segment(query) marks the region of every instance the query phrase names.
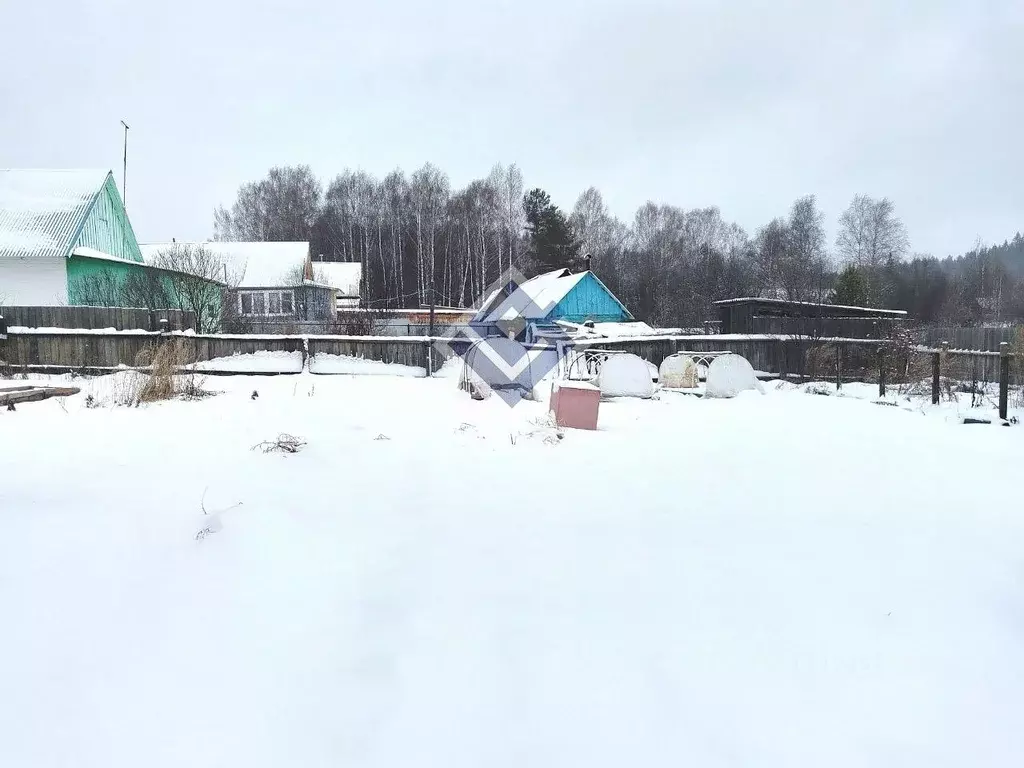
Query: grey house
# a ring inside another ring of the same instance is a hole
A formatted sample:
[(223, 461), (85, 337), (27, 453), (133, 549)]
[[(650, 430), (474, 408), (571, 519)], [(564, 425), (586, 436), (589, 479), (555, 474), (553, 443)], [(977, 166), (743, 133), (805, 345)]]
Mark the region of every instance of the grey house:
[(336, 292), (332, 287), (315, 282), (308, 242), (172, 242), (141, 245), (145, 259), (152, 260), (159, 253), (171, 251), (176, 248), (203, 248), (215, 255), (223, 265), (224, 273), (223, 280), (229, 286), (225, 293), (222, 329), (227, 332), (244, 333), (284, 333), (325, 329), (335, 320)]

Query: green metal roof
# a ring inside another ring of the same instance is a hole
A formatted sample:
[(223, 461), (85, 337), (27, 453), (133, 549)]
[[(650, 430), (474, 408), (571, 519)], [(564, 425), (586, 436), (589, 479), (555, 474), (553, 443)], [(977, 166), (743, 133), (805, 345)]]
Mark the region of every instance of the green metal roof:
[(68, 256), (85, 225), (87, 217), (108, 181), (113, 184), (110, 172), (103, 170), (40, 170), (0, 169), (0, 257), (19, 256)]

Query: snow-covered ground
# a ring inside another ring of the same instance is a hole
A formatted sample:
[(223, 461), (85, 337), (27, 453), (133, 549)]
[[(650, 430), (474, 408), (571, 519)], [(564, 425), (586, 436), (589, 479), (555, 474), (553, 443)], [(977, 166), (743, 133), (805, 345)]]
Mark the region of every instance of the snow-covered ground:
[[(729, 400), (705, 400), (676, 392), (602, 403), (598, 432), (557, 431), (544, 421), (544, 405), (470, 400), (450, 379), (310, 375), (210, 378), (216, 397), (130, 408), (109, 406), (129, 372), (76, 381), (84, 393), (0, 414), (0, 766), (440, 766), (1013, 766), (1024, 762), (1024, 523), (1015, 482), (1024, 445), (1024, 427), (966, 427), (949, 417), (956, 408), (879, 407), (845, 386), (844, 397), (819, 397), (782, 383)], [(290, 456), (251, 449), (283, 432), (303, 437), (306, 449)]]

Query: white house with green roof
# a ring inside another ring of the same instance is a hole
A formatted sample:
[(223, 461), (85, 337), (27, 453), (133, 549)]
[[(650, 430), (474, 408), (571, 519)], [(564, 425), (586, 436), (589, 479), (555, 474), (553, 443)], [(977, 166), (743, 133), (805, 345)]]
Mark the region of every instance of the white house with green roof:
[[(179, 307), (172, 284), (175, 273), (146, 265), (111, 172), (102, 170), (0, 170), (0, 304), (30, 306), (70, 305), (141, 306), (140, 295), (151, 308)], [(139, 290), (139, 286), (149, 286), (149, 290)]]

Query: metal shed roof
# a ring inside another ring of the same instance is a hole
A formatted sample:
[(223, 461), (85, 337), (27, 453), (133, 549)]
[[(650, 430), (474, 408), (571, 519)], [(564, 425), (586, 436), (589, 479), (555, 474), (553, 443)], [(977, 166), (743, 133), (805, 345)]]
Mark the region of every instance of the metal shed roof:
[(0, 169), (0, 257), (19, 256), (66, 256), (88, 213), (110, 174), (108, 170), (66, 170)]
[(844, 305), (838, 305), (812, 302), (794, 301), (771, 298), (745, 297), (739, 297), (712, 302), (717, 306), (728, 306), (742, 304), (762, 304), (776, 306), (786, 306), (794, 308), (820, 307), (835, 310), (849, 310), (859, 312), (903, 317), (907, 315), (907, 311)]

